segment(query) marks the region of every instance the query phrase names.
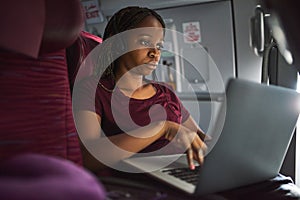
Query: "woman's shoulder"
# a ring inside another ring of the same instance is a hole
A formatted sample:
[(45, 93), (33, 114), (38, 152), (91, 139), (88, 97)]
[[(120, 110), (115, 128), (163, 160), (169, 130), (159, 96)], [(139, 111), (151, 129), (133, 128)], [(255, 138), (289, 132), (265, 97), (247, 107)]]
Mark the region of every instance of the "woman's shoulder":
[(79, 87), (82, 89), (94, 89), (108, 91), (108, 92), (113, 90), (114, 86), (114, 82), (112, 79), (108, 78), (100, 78), (96, 76), (92, 75), (87, 77), (86, 77), (81, 80), (77, 83), (78, 87)]
[(114, 80), (112, 78), (104, 77), (105, 78), (101, 78), (98, 82), (98, 87), (100, 90), (104, 90), (104, 91), (112, 93), (114, 89), (115, 85)]
[(173, 89), (171, 85), (167, 84), (166, 82), (156, 81), (150, 81), (150, 82), (158, 91), (161, 90), (162, 92), (173, 93), (175, 94), (175, 90)]

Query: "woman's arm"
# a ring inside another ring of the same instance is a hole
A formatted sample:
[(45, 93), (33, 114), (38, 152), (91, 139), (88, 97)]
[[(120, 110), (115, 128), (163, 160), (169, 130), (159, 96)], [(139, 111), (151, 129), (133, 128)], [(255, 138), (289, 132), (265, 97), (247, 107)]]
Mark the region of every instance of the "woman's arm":
[(208, 137), (195, 121), (190, 115), (186, 121), (182, 123), (182, 125), (193, 131), (197, 132), (197, 133), (202, 140), (204, 141), (204, 139), (209, 139), (209, 135)]
[[(170, 141), (176, 137), (176, 141), (180, 141), (180, 145), (187, 149), (187, 157), (190, 168), (194, 168), (193, 158), (197, 160), (200, 164), (204, 161), (200, 154), (202, 148), (205, 148), (205, 145), (195, 132), (190, 130), (189, 129), (174, 122), (166, 121), (154, 122), (147, 126), (126, 133), (122, 133), (114, 136), (106, 137), (101, 137), (101, 120), (100, 116), (93, 112), (89, 111), (81, 111), (77, 113), (76, 122), (78, 132), (85, 147), (83, 147), (83, 155), (84, 165), (88, 168), (93, 171), (102, 166), (94, 157), (94, 156), (101, 155), (101, 159), (97, 160), (105, 159), (106, 164), (112, 165), (125, 158), (129, 157), (145, 148), (163, 136)], [(92, 149), (93, 156), (87, 151), (86, 146), (89, 150)]]
[[(90, 111), (79, 111), (76, 115), (76, 123), (78, 132), (82, 141), (82, 149), (84, 166), (85, 166), (93, 171), (97, 170), (97, 168), (102, 167), (100, 162), (91, 155), (87, 148), (90, 150), (92, 147), (93, 153), (91, 154), (101, 154), (103, 159), (109, 162), (109, 164), (113, 164), (125, 158), (129, 157), (145, 148), (164, 135), (165, 127), (163, 122), (159, 122), (153, 123), (149, 125), (129, 132), (116, 135), (108, 137), (101, 137), (101, 117), (94, 112)], [(120, 148), (121, 149), (114, 148), (112, 145), (112, 143)], [(120, 149), (126, 150), (121, 152)]]

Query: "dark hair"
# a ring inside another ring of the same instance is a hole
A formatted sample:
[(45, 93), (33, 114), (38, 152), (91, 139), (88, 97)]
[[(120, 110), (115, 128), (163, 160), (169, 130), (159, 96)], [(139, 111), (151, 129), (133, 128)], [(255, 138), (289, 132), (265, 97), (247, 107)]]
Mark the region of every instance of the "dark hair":
[[(148, 16), (154, 16), (161, 24), (163, 28), (165, 28), (165, 24), (162, 18), (158, 13), (151, 9), (144, 7), (133, 6), (129, 6), (129, 7), (124, 8), (115, 13), (109, 20), (104, 32), (103, 39), (104, 43), (102, 44), (106, 45), (103, 49), (101, 53), (103, 57), (99, 59), (101, 64), (105, 64), (101, 67), (105, 67), (107, 66), (102, 76), (113, 76), (114, 65), (115, 61), (111, 60), (107, 60), (107, 59), (111, 58), (112, 49), (112, 44), (104, 44), (106, 39), (107, 39), (119, 33), (132, 29), (137, 28), (137, 25)], [(105, 63), (101, 63), (101, 59), (105, 59), (106, 60), (110, 63), (109, 66), (105, 65), (106, 64)], [(98, 74), (101, 70), (98, 69)]]
[(122, 9), (115, 13), (109, 21), (105, 29), (103, 40), (104, 40), (114, 35), (122, 32), (128, 30), (135, 28), (140, 22), (148, 16), (153, 16), (161, 23), (163, 28), (165, 28), (165, 24), (162, 18), (158, 13), (151, 9), (144, 7), (131, 6)]

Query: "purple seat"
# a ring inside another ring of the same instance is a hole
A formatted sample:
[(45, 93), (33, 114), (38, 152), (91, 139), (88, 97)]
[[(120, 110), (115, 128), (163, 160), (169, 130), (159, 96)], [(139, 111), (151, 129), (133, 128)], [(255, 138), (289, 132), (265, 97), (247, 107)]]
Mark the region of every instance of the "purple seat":
[(67, 0), (63, 1), (55, 0), (38, 0), (18, 1), (14, 0), (1, 2), (0, 11), (0, 27), (6, 27), (2, 29), (0, 39), (0, 87), (1, 95), (0, 104), (1, 108), (0, 113), (1, 118), (0, 123), (0, 161), (22, 153), (37, 153), (61, 157), (72, 161), (81, 165), (82, 161), (78, 138), (73, 120), (66, 54), (66, 49), (76, 41), (82, 30), (84, 20), (80, 0)]
[(82, 159), (78, 137), (74, 123), (71, 104), (70, 83), (68, 76), (68, 67), (66, 49), (74, 43), (81, 34), (84, 20), (80, 0), (29, 0), (23, 1), (12, 0), (0, 2), (0, 25), (1, 29), (0, 42), (0, 89), (1, 93), (0, 104), (0, 131), (0, 199), (104, 199), (104, 188), (95, 178), (81, 167)]
[(53, 157), (35, 154), (23, 154), (1, 163), (0, 168), (0, 199), (19, 200), (19, 199), (26, 200), (36, 200), (34, 199), (43, 200), (80, 200), (84, 199), (93, 200), (100, 200), (105, 198), (105, 193), (101, 185), (97, 179), (88, 172), (84, 170), (80, 167), (67, 160)]

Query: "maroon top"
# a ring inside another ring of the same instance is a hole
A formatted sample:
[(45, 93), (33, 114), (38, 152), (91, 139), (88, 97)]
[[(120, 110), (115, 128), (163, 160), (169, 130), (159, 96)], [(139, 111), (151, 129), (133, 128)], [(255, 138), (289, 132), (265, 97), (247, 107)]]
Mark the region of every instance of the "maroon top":
[[(141, 100), (139, 99), (130, 98), (124, 95), (117, 87), (113, 91), (114, 85), (114, 81), (107, 79), (102, 79), (99, 84), (95, 77), (90, 78), (82, 81), (77, 89), (76, 96), (79, 95), (76, 99), (75, 109), (95, 111), (101, 118), (101, 127), (106, 136), (110, 136), (133, 130), (147, 125), (153, 122), (167, 120), (175, 122), (180, 124), (188, 119), (190, 114), (173, 91), (165, 83), (157, 82), (150, 82), (156, 88), (156, 94), (150, 98)], [(168, 141), (161, 139), (144, 150), (145, 151), (151, 151), (165, 145)]]

